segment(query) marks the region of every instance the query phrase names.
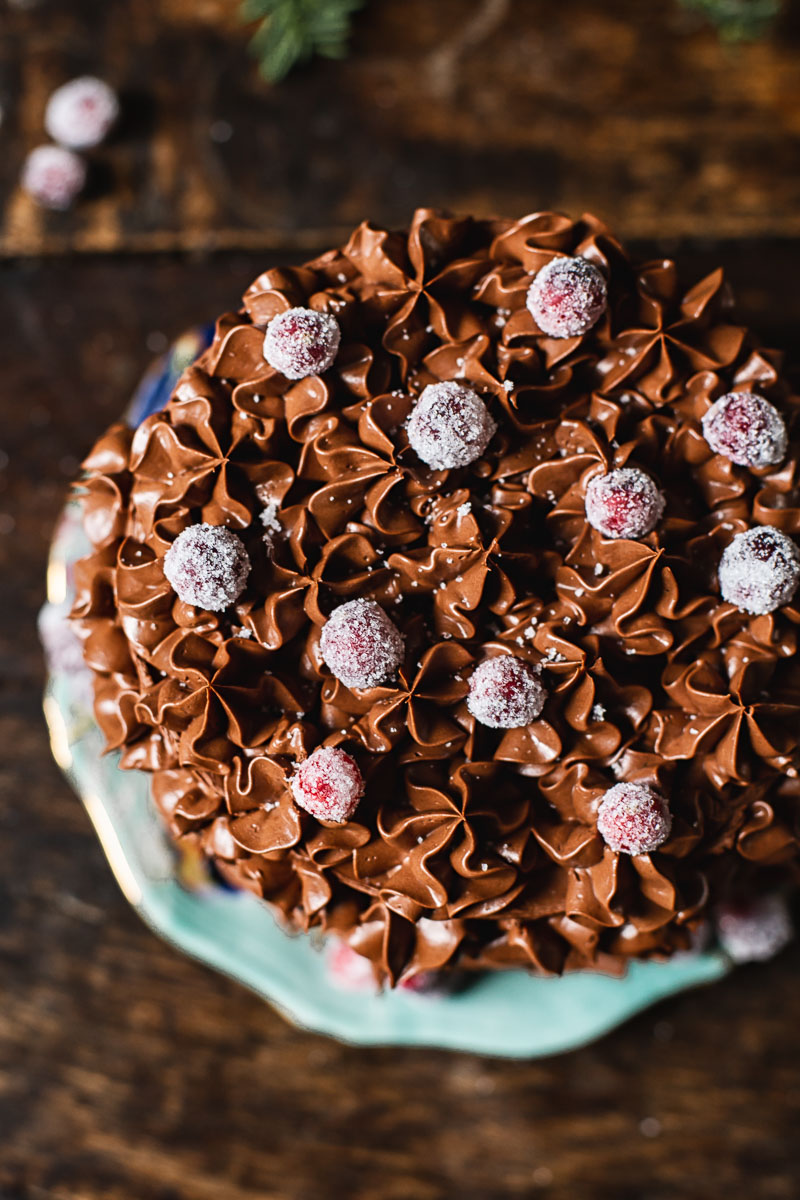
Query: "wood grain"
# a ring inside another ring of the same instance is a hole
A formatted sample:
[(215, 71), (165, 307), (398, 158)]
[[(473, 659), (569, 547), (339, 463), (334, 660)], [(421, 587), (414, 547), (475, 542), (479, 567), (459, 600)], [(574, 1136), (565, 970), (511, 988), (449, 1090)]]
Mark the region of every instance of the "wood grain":
[[(0, 1188), (2, 1200), (513, 1200), (542, 1195), (554, 1200), (719, 1200), (724, 1195), (795, 1200), (799, 1167), (800, 1027), (796, 1017), (800, 951), (795, 948), (763, 968), (741, 969), (732, 979), (657, 1007), (591, 1048), (539, 1063), (507, 1062), (462, 1054), (346, 1047), (294, 1029), (245, 990), (182, 957), (151, 934), (125, 906), (81, 808), (51, 762), (39, 706), (42, 675), (33, 617), (43, 598), (45, 551), (67, 481), (94, 437), (120, 411), (153, 349), (191, 322), (229, 306), (265, 262), (264, 255), (219, 255), (204, 259), (90, 258), (5, 265), (0, 299), (0, 659)], [(800, 294), (788, 283), (800, 268), (800, 247), (777, 242), (677, 248), (695, 273), (724, 260), (739, 291), (744, 317), (779, 342), (800, 322)]]
[[(545, 207), (599, 211), (625, 236), (797, 236), (800, 231), (800, 103), (797, 5), (772, 41), (732, 50), (674, 0), (618, 0), (612, 5), (580, 0), (372, 0), (357, 18), (352, 57), (341, 63), (316, 63), (274, 88), (260, 81), (232, 0), (75, 0), (65, 5), (44, 0), (34, 8), (4, 7), (0, 11), (0, 100), (5, 111), (0, 162), (0, 254), (284, 248), (328, 243), (367, 214), (382, 223), (403, 223), (418, 203), (513, 215)], [(53, 86), (84, 70), (105, 75), (123, 92), (125, 119), (112, 144), (94, 154), (92, 194), (69, 215), (42, 212), (16, 186), (25, 152), (41, 140), (43, 107)]]

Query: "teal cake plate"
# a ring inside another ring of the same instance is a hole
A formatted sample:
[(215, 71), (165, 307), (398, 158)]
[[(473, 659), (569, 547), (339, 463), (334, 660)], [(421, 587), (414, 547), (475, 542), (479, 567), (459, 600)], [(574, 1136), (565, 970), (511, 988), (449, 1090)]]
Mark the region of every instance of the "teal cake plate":
[[(458, 992), (376, 991), (343, 987), (331, 972), (322, 941), (314, 936), (287, 933), (266, 905), (249, 893), (237, 893), (214, 882), (200, 859), (177, 852), (162, 827), (150, 795), (149, 778), (143, 773), (119, 770), (117, 755), (103, 755), (103, 740), (92, 711), (91, 680), (67, 617), (73, 594), (73, 564), (87, 549), (76, 504), (68, 505), (55, 533), (48, 573), (48, 598), (39, 620), (49, 671), (44, 703), (54, 756), (86, 807), (111, 868), (125, 895), (149, 926), (177, 948), (248, 986), (299, 1026), (349, 1042), (367, 1045), (418, 1045), (517, 1057), (542, 1056), (572, 1049), (596, 1039), (639, 1011), (672, 994), (723, 977), (732, 967), (725, 954), (713, 949), (676, 956), (670, 961), (633, 963), (623, 979), (579, 972), (562, 978), (541, 978), (518, 969), (482, 974)], [(201, 350), (208, 331), (198, 330), (181, 339), (145, 378), (126, 416), (132, 425), (164, 405), (177, 373)]]

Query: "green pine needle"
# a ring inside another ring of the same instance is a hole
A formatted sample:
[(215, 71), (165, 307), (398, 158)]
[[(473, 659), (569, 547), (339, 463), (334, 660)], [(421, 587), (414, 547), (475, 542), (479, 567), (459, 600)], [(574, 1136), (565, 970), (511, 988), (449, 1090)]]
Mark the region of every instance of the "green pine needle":
[(722, 37), (727, 41), (751, 41), (766, 35), (783, 7), (783, 0), (682, 0), (685, 7), (706, 17), (716, 25)]
[(296, 65), (307, 62), (314, 54), (329, 58), (340, 58), (345, 55), (351, 28), (351, 15), (364, 5), (365, 0), (242, 0), (241, 15), (245, 22), (258, 21), (259, 26), (251, 41), (251, 50), (259, 61), (261, 74), (270, 82), (276, 82), (285, 77)]
[[(341, 58), (346, 54), (353, 15), (367, 0), (241, 0), (241, 15), (244, 22), (258, 22), (258, 28), (251, 41), (251, 51), (259, 61), (261, 74), (270, 82), (280, 81), (296, 66), (310, 60), (315, 54), (329, 58)], [(685, 7), (702, 15), (714, 23), (725, 41), (753, 41), (767, 34), (783, 8), (784, 0), (680, 0)]]

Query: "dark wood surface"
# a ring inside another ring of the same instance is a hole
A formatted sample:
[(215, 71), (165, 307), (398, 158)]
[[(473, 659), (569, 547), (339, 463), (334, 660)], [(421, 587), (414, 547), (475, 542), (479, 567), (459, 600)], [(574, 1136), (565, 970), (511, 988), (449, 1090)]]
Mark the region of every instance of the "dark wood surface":
[[(626, 236), (800, 234), (800, 85), (798, 81), (799, 4), (793, 0), (774, 40), (736, 49), (721, 45), (712, 28), (672, 0), (374, 0), (356, 18), (352, 57), (342, 63), (317, 63), (273, 89), (262, 83), (246, 50), (247, 32), (237, 23), (237, 0), (40, 0), (31, 8), (9, 7), (21, 0), (0, 0), (0, 98), (5, 110), (0, 161), (0, 252), (28, 254), (78, 248), (91, 251), (327, 244), (335, 233), (364, 218), (401, 222), (419, 201), (471, 211), (514, 213), (545, 207), (598, 211)], [(95, 195), (69, 215), (44, 214), (15, 188), (24, 152), (40, 140), (45, 99), (56, 84), (86, 69), (106, 76), (123, 91), (125, 118), (114, 143), (95, 155)]]
[[(0, 1200), (506, 1200), (543, 1195), (554, 1200), (796, 1199), (799, 1189), (800, 1039), (797, 1004), (800, 949), (644, 1014), (591, 1048), (533, 1064), (427, 1051), (352, 1049), (291, 1028), (260, 1000), (171, 950), (146, 929), (123, 901), (83, 812), (51, 761), (40, 709), (42, 670), (33, 618), (43, 598), (47, 544), (68, 482), (93, 438), (119, 413), (150, 356), (187, 325), (230, 306), (257, 271), (280, 256), (320, 247), (361, 216), (402, 221), (419, 201), (513, 214), (546, 204), (598, 208), (620, 231), (680, 257), (695, 275), (723, 261), (738, 291), (743, 316), (777, 344), (796, 349), (800, 315), (800, 104), (795, 14), (774, 42), (731, 53), (669, 0), (474, 0), (373, 0), (358, 24), (352, 60), (300, 72), (279, 90), (261, 85), (246, 55), (232, 0), (50, 0), (26, 10), (0, 0), (0, 254), (0, 567)], [(40, 214), (14, 187), (24, 149), (39, 140), (43, 102), (52, 86), (80, 69), (107, 75), (125, 89), (127, 118), (116, 140), (98, 155), (95, 196), (66, 216)]]

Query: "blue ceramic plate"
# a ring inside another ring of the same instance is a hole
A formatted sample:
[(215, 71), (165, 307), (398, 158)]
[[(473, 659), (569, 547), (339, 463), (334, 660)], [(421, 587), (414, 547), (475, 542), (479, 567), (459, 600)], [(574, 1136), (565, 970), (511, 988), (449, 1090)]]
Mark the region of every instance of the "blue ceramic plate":
[[(711, 951), (679, 956), (668, 963), (634, 963), (623, 980), (583, 972), (558, 979), (538, 978), (517, 970), (484, 974), (462, 991), (451, 994), (346, 990), (335, 982), (318, 938), (288, 934), (259, 899), (220, 887), (209, 878), (201, 861), (177, 854), (162, 828), (150, 796), (147, 775), (119, 770), (116, 756), (102, 756), (103, 740), (92, 713), (91, 682), (66, 616), (72, 599), (72, 564), (87, 550), (77, 508), (68, 506), (55, 535), (48, 575), (48, 601), (39, 620), (50, 672), (44, 704), (55, 758), (83, 800), (120, 887), (145, 921), (173, 945), (252, 988), (298, 1025), (354, 1043), (423, 1045), (518, 1057), (541, 1056), (577, 1047), (598, 1037), (656, 1001), (684, 989), (722, 977), (731, 965), (722, 953)], [(146, 377), (126, 415), (133, 425), (165, 404), (177, 373), (203, 349), (209, 331), (201, 330), (183, 337)]]

